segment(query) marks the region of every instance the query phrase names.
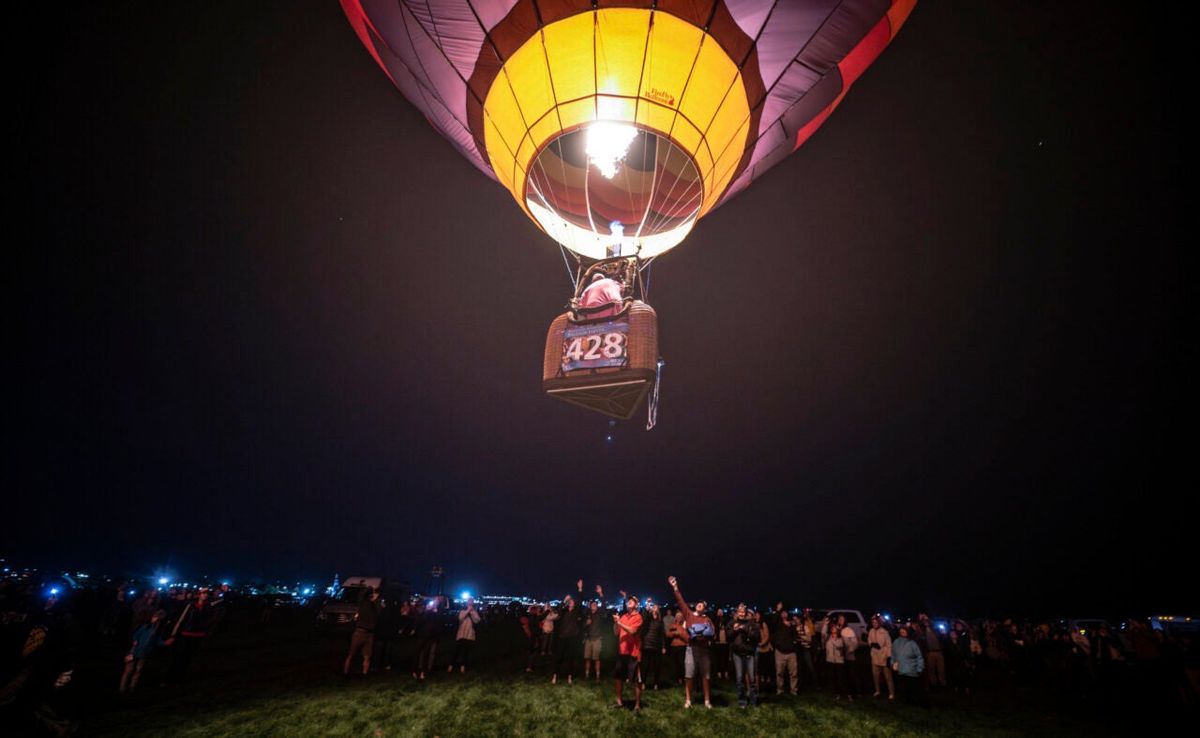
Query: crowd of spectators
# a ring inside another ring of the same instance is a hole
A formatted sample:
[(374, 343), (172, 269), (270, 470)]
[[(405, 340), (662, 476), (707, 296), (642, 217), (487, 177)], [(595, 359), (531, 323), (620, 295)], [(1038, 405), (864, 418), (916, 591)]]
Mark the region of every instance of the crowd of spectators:
[[(764, 699), (789, 699), (802, 693), (823, 692), (841, 701), (894, 700), (926, 708), (938, 706), (938, 695), (955, 693), (967, 699), (979, 690), (1032, 689), (1064, 699), (1083, 697), (1104, 705), (1137, 699), (1161, 705), (1200, 705), (1200, 656), (1192, 630), (1147, 619), (1078, 622), (1051, 620), (937, 618), (920, 615), (900, 621), (876, 613), (865, 627), (844, 618), (781, 602), (758, 608), (742, 603), (718, 607), (702, 600), (686, 601), (671, 577), (672, 596), (661, 602), (643, 602), (624, 593), (611, 602), (599, 585), (585, 595), (582, 579), (563, 597), (542, 603), (453, 601), (443, 596), (384, 597), (379, 591), (364, 590), (353, 619), (341, 672), (362, 678), (397, 671), (417, 680), (460, 677), (476, 667), (477, 645), (488, 645), (489, 675), (505, 663), (554, 685), (597, 684), (607, 676), (614, 688), (612, 705), (640, 708), (642, 691), (680, 689), (680, 705), (710, 707), (712, 682), (726, 682), (736, 690), (739, 705), (751, 708)], [(128, 699), (150, 686), (183, 685), (237, 596), (227, 587), (140, 587), (131, 582), (61, 588), (19, 577), (0, 578), (0, 720), (15, 719), (68, 728), (74, 723), (80, 654), (99, 643), (112, 659), (112, 699)], [(257, 627), (276, 627), (265, 615)]]
[[(761, 609), (740, 604), (714, 607), (703, 601), (642, 602), (621, 592), (621, 600), (608, 603), (601, 587), (585, 597), (581, 580), (574, 591), (548, 603), (481, 605), (472, 600), (453, 603), (442, 597), (383, 604), (397, 611), (396, 638), (387, 638), (402, 655), (406, 637), (415, 656), (411, 672), (419, 680), (434, 672), (436, 641), (449, 629), (456, 633), (454, 656), (445, 658), (445, 670), (466, 672), (476, 639), (508, 640), (513, 630), (519, 634), (523, 652), (519, 661), (525, 672), (544, 672), (550, 684), (572, 684), (579, 678), (595, 683), (616, 667), (625, 682), (640, 682), (650, 691), (685, 686), (685, 706), (713, 679), (733, 682), (739, 690), (739, 701), (752, 706), (760, 694), (787, 696), (809, 691), (828, 692), (840, 700), (879, 699), (929, 707), (938, 693), (969, 695), (979, 687), (1036, 689), (1062, 696), (1094, 696), (1103, 702), (1111, 697), (1136, 695), (1188, 705), (1200, 704), (1200, 653), (1192, 630), (1142, 618), (1082, 624), (1064, 620), (973, 619), (953, 618), (936, 621), (924, 613), (899, 621), (876, 613), (861, 630), (846, 622), (845, 615), (829, 615), (807, 608), (788, 608), (782, 601)], [(637, 674), (622, 665), (622, 643), (637, 638)], [(626, 611), (638, 613), (636, 634), (623, 634), (617, 622)]]

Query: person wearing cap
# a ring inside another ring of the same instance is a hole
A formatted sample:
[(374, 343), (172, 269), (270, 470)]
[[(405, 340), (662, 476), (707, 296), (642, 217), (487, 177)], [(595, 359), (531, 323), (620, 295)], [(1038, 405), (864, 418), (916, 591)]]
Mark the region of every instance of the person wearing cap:
[(618, 654), (614, 672), (615, 694), (615, 708), (623, 707), (623, 685), (627, 679), (634, 683), (635, 697), (634, 713), (640, 713), (641, 709), (640, 703), (643, 685), (640, 664), (642, 652), (641, 636), (640, 632), (643, 619), (638, 609), (639, 599), (628, 595), (625, 599), (625, 611), (614, 622), (614, 629), (618, 638)]
[(711, 709), (711, 660), (709, 647), (715, 634), (715, 628), (706, 613), (707, 603), (703, 600), (696, 602), (694, 608), (690, 607), (679, 589), (677, 579), (673, 576), (668, 576), (668, 582), (672, 588), (676, 600), (683, 614), (687, 638), (687, 648), (685, 652), (685, 699), (684, 708), (690, 708), (694, 681), (701, 680), (705, 707)]
[(756, 706), (758, 697), (757, 668), (757, 648), (761, 634), (760, 626), (744, 603), (739, 603), (727, 628), (728, 637), (735, 678), (738, 685), (738, 703), (740, 707)]
[(598, 271), (593, 274), (591, 283), (584, 289), (580, 297), (579, 306), (586, 309), (599, 308), (608, 304), (604, 309), (586, 313), (583, 317), (590, 319), (613, 316), (621, 311), (623, 300), (623, 292), (621, 283), (602, 271)]

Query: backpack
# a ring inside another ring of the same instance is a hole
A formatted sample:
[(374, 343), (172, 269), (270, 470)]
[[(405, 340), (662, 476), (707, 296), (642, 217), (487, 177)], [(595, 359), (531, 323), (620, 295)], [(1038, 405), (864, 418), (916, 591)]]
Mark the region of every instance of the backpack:
[(691, 639), (711, 639), (715, 637), (715, 631), (711, 621), (701, 621), (688, 626), (688, 633)]

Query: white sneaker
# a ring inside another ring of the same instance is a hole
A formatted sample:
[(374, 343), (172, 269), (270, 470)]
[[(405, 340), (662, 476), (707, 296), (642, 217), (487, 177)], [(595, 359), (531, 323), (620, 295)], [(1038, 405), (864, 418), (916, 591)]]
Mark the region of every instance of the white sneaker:
[(712, 709), (712, 705), (710, 702), (706, 701), (705, 704), (706, 709)]
[(689, 701), (685, 701), (684, 706), (683, 704), (684, 709), (688, 709), (691, 708), (691, 702)]

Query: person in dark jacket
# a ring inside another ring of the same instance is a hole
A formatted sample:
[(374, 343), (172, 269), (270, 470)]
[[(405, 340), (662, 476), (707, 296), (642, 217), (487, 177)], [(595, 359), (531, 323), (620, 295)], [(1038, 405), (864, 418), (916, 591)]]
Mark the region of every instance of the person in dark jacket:
[[(959, 620), (950, 632), (946, 644), (947, 683), (957, 691), (961, 690), (966, 694), (970, 694), (975, 667), (974, 662), (974, 655), (971, 650), (969, 633), (966, 629), (966, 625)], [(1054, 642), (1050, 641), (1047, 645), (1048, 660), (1054, 661)]]
[(379, 642), (379, 653), (378, 666), (385, 671), (391, 671), (394, 664), (398, 662), (396, 654), (405, 616), (404, 608), (408, 603), (400, 603), (390, 600), (381, 599), (379, 603), (380, 609), (376, 638)]
[(185, 605), (172, 631), (174, 641), (172, 660), (167, 679), (170, 683), (177, 683), (183, 680), (202, 643), (209, 634), (215, 609), (209, 604), (209, 591), (202, 589), (197, 593), (195, 600)]
[(438, 606), (447, 601), (444, 595), (439, 595), (419, 605), (416, 619), (417, 653), (413, 676), (420, 680), (426, 679), (428, 673), (432, 673), (436, 657), (436, 646), (443, 628)]
[(602, 586), (596, 585), (597, 598), (592, 599), (587, 606), (587, 610), (583, 617), (583, 655), (585, 670), (585, 679), (591, 677), (594, 665), (594, 678), (597, 685), (601, 679), (601, 649), (604, 630), (611, 625), (611, 614), (602, 606), (603, 596)]
[(729, 619), (723, 608), (717, 608), (713, 620), (716, 636), (711, 646), (713, 669), (717, 679), (728, 678), (730, 669), (729, 646), (727, 638)]
[(379, 591), (371, 587), (360, 600), (354, 622), (355, 626), (351, 636), (350, 648), (344, 663), (343, 673), (348, 675), (353, 658), (361, 651), (362, 659), (362, 675), (368, 674), (374, 647), (375, 633), (378, 627), (380, 619)]
[[(555, 684), (560, 675), (565, 675), (568, 684), (572, 685), (584, 622), (584, 611), (571, 595), (566, 595), (563, 601), (563, 610), (556, 624), (554, 647), (555, 653), (554, 672), (550, 683)], [(580, 600), (584, 597), (582, 591), (583, 579), (577, 581), (577, 587)]]
[(777, 613), (771, 628), (771, 642), (775, 652), (776, 682), (776, 695), (783, 695), (787, 688), (793, 696), (798, 694), (796, 642), (796, 632), (788, 612), (781, 608)]
[(651, 603), (648, 609), (648, 615), (642, 636), (643, 640), (642, 650), (643, 676), (645, 683), (655, 690), (659, 689), (663, 658), (666, 653), (667, 638), (665, 625), (659, 604)]
[(1092, 672), (1095, 676), (1101, 699), (1109, 699), (1116, 695), (1116, 689), (1124, 662), (1124, 658), (1120, 643), (1110, 630), (1108, 624), (1100, 624), (1097, 629), (1091, 641)]
[(727, 627), (727, 639), (729, 643), (735, 678), (738, 685), (738, 702), (740, 707), (757, 706), (757, 649), (760, 641), (761, 627), (744, 603), (739, 603), (732, 618)]

